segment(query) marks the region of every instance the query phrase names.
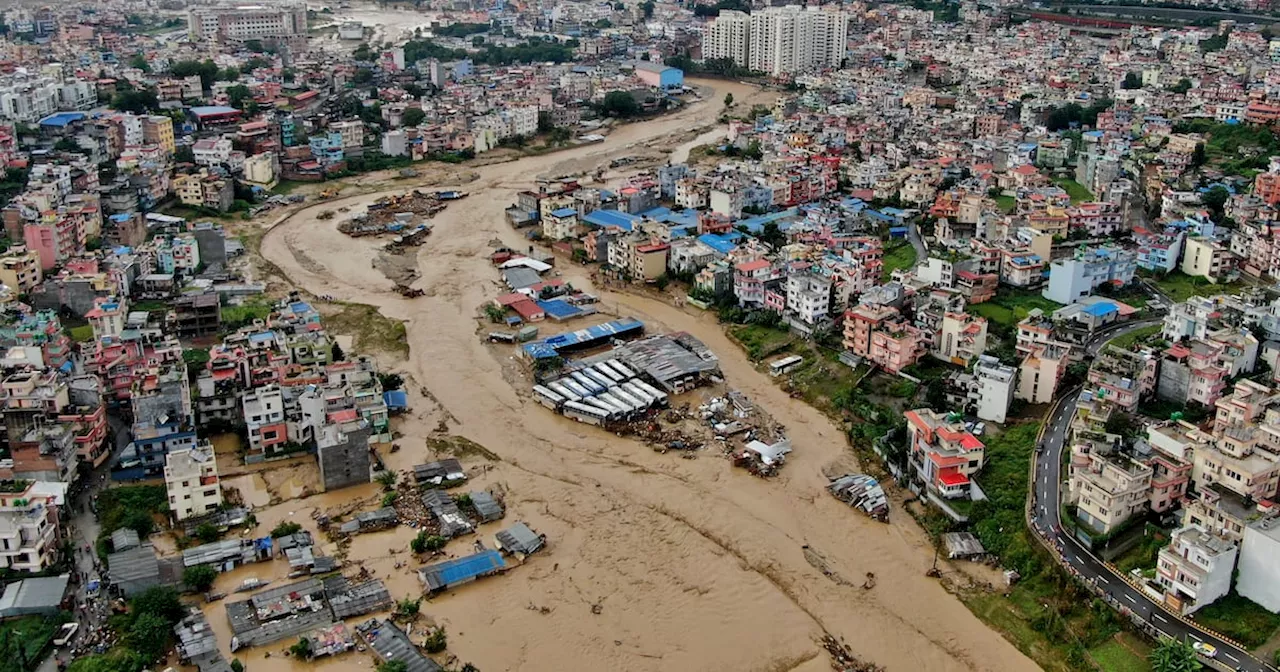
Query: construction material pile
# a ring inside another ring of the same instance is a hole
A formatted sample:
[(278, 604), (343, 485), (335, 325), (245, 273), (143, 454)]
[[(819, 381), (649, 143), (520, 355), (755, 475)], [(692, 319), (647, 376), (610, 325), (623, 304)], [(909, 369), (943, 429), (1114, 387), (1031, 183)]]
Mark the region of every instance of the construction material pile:
[(413, 229), (413, 220), (432, 217), (445, 209), (447, 205), (437, 194), (414, 190), (405, 194), (380, 198), (368, 206), (367, 212), (340, 223), (338, 228), (341, 232), (353, 237), (388, 234), (388, 233), (401, 234)]

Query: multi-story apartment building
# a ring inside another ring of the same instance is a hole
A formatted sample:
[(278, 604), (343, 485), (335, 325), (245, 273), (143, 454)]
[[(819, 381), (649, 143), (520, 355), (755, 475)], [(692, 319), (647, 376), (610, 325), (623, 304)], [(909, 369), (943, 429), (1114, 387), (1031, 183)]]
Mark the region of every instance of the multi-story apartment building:
[(1073, 440), (1070, 491), (1069, 497), (1076, 505), (1077, 517), (1096, 533), (1107, 534), (1130, 518), (1146, 510), (1148, 506), (1152, 468), (1126, 455), (1116, 453), (1108, 440), (1112, 436), (1089, 433), (1076, 433)]
[(21, 481), (0, 481), (0, 567), (17, 572), (40, 572), (58, 563), (60, 543), (59, 534), (60, 510), (64, 502), (67, 486), (61, 483)]
[(829, 275), (812, 270), (793, 272), (786, 279), (786, 306), (787, 316), (793, 321), (797, 321), (806, 327), (812, 327), (827, 319), (831, 309), (833, 286), (833, 280)]
[(1185, 233), (1178, 229), (1170, 227), (1161, 232), (1143, 227), (1134, 227), (1133, 232), (1134, 241), (1138, 244), (1136, 264), (1138, 268), (1159, 273), (1167, 273), (1177, 268), (1181, 256)]
[(297, 42), (289, 38), (303, 38), (304, 48), (307, 29), (306, 8), (299, 4), (285, 4), (277, 6), (209, 7), (205, 6), (193, 7), (188, 10), (188, 30), (190, 39), (194, 41), (210, 40), (222, 43), (229, 42), (244, 42), (250, 40), (279, 39), (288, 40), (292, 46)]
[(850, 15), (842, 11), (816, 7), (804, 9), (794, 6), (770, 7), (753, 13), (750, 18), (750, 38), (748, 50), (749, 67), (753, 70), (775, 75), (792, 74), (818, 69), (839, 67), (846, 54)]
[(1275, 562), (1280, 555), (1280, 517), (1271, 516), (1251, 522), (1245, 527), (1238, 557), (1236, 589), (1240, 596), (1244, 597), (1273, 612), (1280, 612), (1280, 563)]
[(1016, 386), (1017, 369), (1003, 365), (995, 358), (988, 355), (979, 355), (973, 370), (975, 389), (970, 395), (970, 400), (975, 403), (977, 417), (983, 420), (1001, 423), (1005, 422), (1008, 409), (1014, 397)]
[(242, 398), (242, 414), (247, 427), (250, 453), (266, 457), (270, 457), (281, 451), (288, 440), (288, 433), (285, 418), (285, 403), (282, 391), (278, 385), (271, 384), (256, 388), (245, 392)]
[(1227, 428), (1195, 451), (1192, 479), (1197, 490), (1202, 491), (1214, 486), (1233, 493), (1247, 500), (1258, 501), (1268, 500), (1275, 497), (1280, 481), (1280, 456), (1258, 448), (1259, 433), (1256, 427), (1239, 426)]
[(987, 320), (964, 313), (946, 312), (943, 317), (941, 327), (933, 353), (937, 358), (959, 365), (966, 366), (976, 357), (985, 352), (987, 339)]
[(1058, 385), (1066, 371), (1068, 363), (1069, 348), (1056, 342), (1034, 346), (1020, 363), (1016, 398), (1032, 403), (1052, 403)]
[(960, 424), (947, 422), (945, 416), (926, 408), (905, 412), (909, 437), (909, 465), (914, 476), (925, 485), (929, 491), (947, 499), (966, 498), (971, 495), (971, 479), (983, 466), (985, 459), (985, 445)]
[(1160, 550), (1157, 558), (1156, 579), (1165, 591), (1164, 600), (1167, 606), (1184, 615), (1190, 614), (1229, 593), (1238, 549), (1236, 542), (1210, 533), (1194, 526), (1185, 526), (1175, 531), (1168, 546)]
[(1053, 262), (1050, 269), (1049, 284), (1043, 293), (1044, 298), (1063, 304), (1070, 304), (1093, 293), (1101, 285), (1123, 286), (1132, 281), (1136, 268), (1136, 257), (1132, 252), (1116, 247), (1097, 247), (1078, 250), (1074, 256)]
[(1184, 274), (1195, 277), (1203, 277), (1214, 283), (1230, 281), (1238, 277), (1238, 258), (1230, 251), (1230, 245), (1216, 238), (1201, 236), (1191, 236), (1186, 239), (1181, 265), (1181, 270)]
[(223, 500), (214, 451), (210, 444), (204, 443), (192, 448), (177, 450), (168, 453), (164, 469), (164, 476), (170, 509), (178, 521), (202, 516), (214, 511), (222, 504)]
[(776, 279), (780, 276), (780, 272), (769, 259), (760, 258), (750, 261), (740, 262), (735, 266), (734, 285), (734, 292), (743, 307), (762, 307), (764, 303), (765, 282)]
[(27, 293), (41, 282), (43, 278), (42, 267), (39, 254), (22, 246), (14, 246), (0, 258), (0, 283), (19, 293)]
[(751, 15), (744, 12), (733, 10), (722, 10), (715, 20), (707, 24), (702, 41), (702, 54), (704, 59), (709, 60), (729, 59), (741, 67), (747, 67), (749, 63), (749, 47), (751, 35)]

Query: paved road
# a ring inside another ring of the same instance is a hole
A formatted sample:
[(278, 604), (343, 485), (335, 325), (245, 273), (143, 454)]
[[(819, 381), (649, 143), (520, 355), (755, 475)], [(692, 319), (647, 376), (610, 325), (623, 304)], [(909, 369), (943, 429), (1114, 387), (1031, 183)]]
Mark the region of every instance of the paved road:
[[(1062, 456), (1068, 430), (1074, 411), (1074, 402), (1081, 388), (1075, 387), (1063, 393), (1052, 408), (1042, 440), (1036, 454), (1033, 519), (1037, 533), (1059, 549), (1061, 561), (1104, 590), (1126, 610), (1139, 615), (1163, 635), (1186, 641), (1210, 643), (1218, 648), (1216, 665), (1219, 669), (1258, 672), (1274, 670), (1235, 646), (1181, 621), (1108, 568), (1075, 537), (1062, 532), (1060, 516), (1060, 496)], [(1123, 334), (1160, 322), (1155, 318), (1123, 325), (1095, 336), (1086, 347), (1088, 358), (1092, 359), (1108, 341)]]
[(916, 252), (916, 261), (917, 265), (924, 262), (929, 256), (927, 248), (920, 235), (916, 221), (913, 219), (907, 226), (907, 237)]

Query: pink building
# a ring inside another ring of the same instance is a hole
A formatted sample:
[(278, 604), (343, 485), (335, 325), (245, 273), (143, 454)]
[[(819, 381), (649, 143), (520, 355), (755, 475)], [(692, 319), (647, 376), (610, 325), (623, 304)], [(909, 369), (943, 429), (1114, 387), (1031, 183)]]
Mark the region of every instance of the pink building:
[(885, 322), (879, 330), (872, 333), (868, 359), (890, 373), (896, 373), (918, 361), (925, 352), (924, 339), (919, 329), (903, 321)]

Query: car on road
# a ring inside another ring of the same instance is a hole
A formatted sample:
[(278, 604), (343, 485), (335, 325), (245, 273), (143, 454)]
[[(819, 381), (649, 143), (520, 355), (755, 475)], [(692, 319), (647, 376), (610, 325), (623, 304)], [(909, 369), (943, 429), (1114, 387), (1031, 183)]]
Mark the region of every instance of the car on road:
[(60, 628), (56, 637), (54, 638), (53, 643), (56, 647), (64, 646), (71, 642), (79, 628), (79, 623), (73, 622), (63, 624)]
[(1211, 644), (1200, 642), (1193, 642), (1193, 649), (1199, 654), (1207, 658), (1213, 658), (1216, 656), (1217, 650), (1215, 646)]

